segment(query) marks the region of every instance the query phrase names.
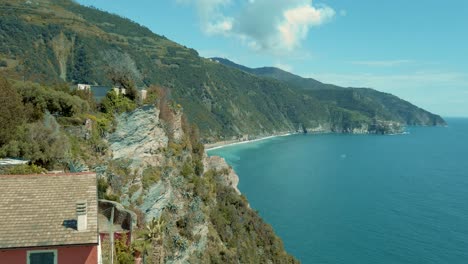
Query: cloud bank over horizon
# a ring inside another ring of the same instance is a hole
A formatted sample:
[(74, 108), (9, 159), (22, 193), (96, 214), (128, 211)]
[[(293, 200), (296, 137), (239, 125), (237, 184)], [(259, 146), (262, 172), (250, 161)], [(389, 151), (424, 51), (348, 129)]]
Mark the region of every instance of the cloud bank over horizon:
[(313, 5), (311, 0), (279, 0), (275, 1), (265, 0), (246, 0), (234, 14), (229, 14), (228, 9), (234, 4), (232, 0), (176, 0), (176, 2), (195, 6), (200, 20), (200, 25), (203, 32), (209, 35), (220, 35), (235, 38), (239, 40), (244, 44), (254, 50), (258, 50), (267, 51), (275, 53), (287, 53), (301, 46), (301, 44), (308, 36), (310, 28), (318, 26), (328, 22), (334, 18), (336, 14), (335, 10), (325, 5)]

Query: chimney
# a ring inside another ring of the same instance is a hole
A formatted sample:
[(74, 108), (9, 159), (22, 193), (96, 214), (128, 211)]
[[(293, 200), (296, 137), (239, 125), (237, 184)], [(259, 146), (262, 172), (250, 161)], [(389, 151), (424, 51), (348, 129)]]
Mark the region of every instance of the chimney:
[(80, 231), (86, 231), (87, 229), (87, 201), (85, 200), (79, 200), (81, 201), (77, 201), (76, 205), (77, 223), (77, 230)]

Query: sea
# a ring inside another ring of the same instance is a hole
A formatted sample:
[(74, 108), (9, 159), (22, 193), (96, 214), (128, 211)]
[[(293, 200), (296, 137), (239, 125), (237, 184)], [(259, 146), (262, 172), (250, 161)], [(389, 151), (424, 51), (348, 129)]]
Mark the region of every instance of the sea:
[(211, 150), (207, 154), (224, 157), (240, 177), (239, 189), (248, 199), (252, 208), (257, 210), (283, 240), (286, 250), (303, 263), (366, 264), (422, 263), (427, 264), (468, 264), (468, 119), (447, 118), (448, 127), (409, 127), (404, 134), (392, 135), (301, 134), (280, 137)]

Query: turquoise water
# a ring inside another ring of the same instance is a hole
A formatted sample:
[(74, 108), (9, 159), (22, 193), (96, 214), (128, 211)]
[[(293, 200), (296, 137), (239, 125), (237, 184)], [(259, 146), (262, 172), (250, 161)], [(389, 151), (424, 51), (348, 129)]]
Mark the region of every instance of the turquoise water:
[(209, 155), (222, 155), (236, 170), (240, 178), (239, 190), (248, 197), (252, 207), (258, 211), (284, 241), (286, 249), (304, 263), (435, 263), (446, 264), (468, 263), (468, 119), (448, 119), (449, 127), (420, 127), (408, 129), (409, 134), (390, 136), (352, 135), (297, 135), (282, 137), (210, 151)]

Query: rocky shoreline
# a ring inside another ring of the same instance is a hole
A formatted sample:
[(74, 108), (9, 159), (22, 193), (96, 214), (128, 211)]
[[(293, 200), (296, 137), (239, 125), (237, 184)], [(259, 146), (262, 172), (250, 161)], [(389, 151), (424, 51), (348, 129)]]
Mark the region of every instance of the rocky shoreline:
[(404, 126), (399, 123), (395, 122), (387, 121), (379, 121), (370, 125), (366, 124), (362, 125), (359, 127), (343, 129), (343, 128), (332, 127), (332, 126), (328, 124), (322, 125), (312, 128), (305, 128), (303, 132), (293, 131), (276, 133), (268, 135), (263, 135), (258, 137), (248, 138), (242, 138), (227, 140), (220, 141), (211, 143), (207, 143), (204, 145), (206, 151), (212, 150), (235, 145), (249, 143), (253, 142), (281, 136), (286, 136), (296, 134), (308, 134), (306, 133), (315, 134), (329, 133), (350, 134), (374, 134), (387, 135), (402, 134), (404, 131)]

